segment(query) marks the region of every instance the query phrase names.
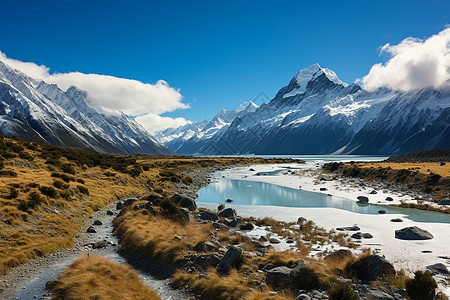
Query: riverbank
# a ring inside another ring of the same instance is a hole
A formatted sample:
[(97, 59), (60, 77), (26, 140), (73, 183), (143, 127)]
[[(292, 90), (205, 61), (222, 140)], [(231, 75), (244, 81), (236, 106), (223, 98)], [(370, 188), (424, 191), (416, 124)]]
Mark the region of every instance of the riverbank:
[[(369, 247), (384, 256), (393, 263), (396, 268), (404, 269), (410, 274), (418, 269), (425, 269), (429, 264), (442, 263), (450, 269), (450, 257), (448, 257), (448, 233), (450, 229), (450, 224), (427, 222), (416, 222), (407, 218), (404, 214), (380, 214), (370, 215), (333, 208), (303, 208), (268, 206), (238, 205), (231, 203), (229, 205), (237, 210), (239, 214), (245, 217), (264, 217), (268, 216), (285, 221), (293, 221), (302, 216), (329, 230), (335, 229), (339, 227), (357, 225), (361, 232), (366, 232), (371, 234), (374, 238), (357, 240), (362, 247)], [(256, 165), (213, 173), (210, 178), (212, 182), (223, 180), (243, 180), (247, 182), (262, 182), (293, 188), (337, 196), (334, 201), (356, 201), (357, 196), (363, 195), (369, 197), (371, 203), (375, 203), (380, 206), (380, 210), (392, 203), (400, 203), (400, 199), (411, 199), (416, 196), (383, 189), (379, 189), (376, 194), (370, 194), (374, 187), (359, 186), (359, 181), (345, 178), (329, 178), (329, 174), (324, 174), (318, 164), (309, 162), (305, 164), (262, 165)], [(409, 226), (416, 226), (425, 229), (434, 235), (433, 239), (425, 241), (407, 241), (395, 239), (394, 231)], [(199, 206), (213, 209), (218, 203), (199, 203)], [(402, 222), (391, 222), (392, 219), (401, 219)], [(392, 197), (394, 201), (386, 201), (386, 197)], [(325, 175), (326, 180), (319, 180)], [(440, 285), (444, 286), (443, 279)]]

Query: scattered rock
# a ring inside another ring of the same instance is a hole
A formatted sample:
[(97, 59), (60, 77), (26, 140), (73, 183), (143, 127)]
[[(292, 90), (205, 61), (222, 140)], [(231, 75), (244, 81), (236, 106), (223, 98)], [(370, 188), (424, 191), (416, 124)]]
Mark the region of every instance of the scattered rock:
[(369, 233), (363, 233), (362, 237), (365, 239), (369, 239), (373, 238), (373, 235)]
[(425, 253), (432, 253), (432, 251), (430, 250), (423, 250), (420, 252)]
[(272, 268), (266, 271), (266, 279), (267, 283), (274, 287), (276, 289), (281, 289), (286, 286), (290, 284), (290, 276), (292, 271), (293, 270), (285, 266), (282, 266), (278, 267)]
[(291, 244), (295, 243), (294, 242), (294, 240), (290, 239), (288, 239), (287, 238), (286, 243)]
[(219, 217), (214, 213), (206, 211), (200, 211), (199, 218), (199, 219), (204, 220), (210, 220), (215, 221), (219, 219)]
[(220, 261), (217, 267), (218, 271), (222, 273), (227, 273), (231, 268), (236, 266), (240, 263), (241, 259), (242, 252), (243, 252), (242, 248), (234, 246), (231, 246)]
[(390, 220), (392, 222), (403, 222), (403, 220), (399, 218), (395, 218)]
[(200, 252), (211, 251), (215, 250), (215, 245), (212, 243), (208, 241), (204, 242), (201, 242), (197, 244), (194, 248), (195, 251)]
[(249, 171), (255, 171), (255, 169), (251, 168), (250, 167)]
[(97, 232), (94, 228), (93, 226), (89, 226), (86, 232), (89, 233), (96, 233)]
[(192, 220), (192, 216), (188, 208), (186, 208), (182, 207), (181, 210), (181, 212), (185, 215), (186, 219), (190, 221)]
[(354, 234), (350, 237), (357, 239), (363, 239), (361, 238), (368, 239), (373, 238), (372, 234), (368, 233), (366, 233), (358, 232)]
[(240, 225), (240, 229), (243, 230), (252, 230), (254, 229), (254, 225), (252, 223), (248, 222), (244, 224), (242, 224)]
[(357, 198), (359, 203), (367, 203), (369, 202), (369, 198), (365, 196), (358, 196)]
[(303, 217), (299, 217), (297, 221), (297, 223), (302, 224), (308, 221), (307, 220), (307, 219)]
[(278, 244), (282, 242), (278, 239), (276, 238), (270, 238), (270, 243), (274, 244)]
[(171, 198), (173, 199), (175, 203), (179, 204), (181, 207), (189, 209), (191, 211), (195, 211), (197, 208), (196, 202), (193, 199), (179, 195), (175, 195)]
[(123, 207), (123, 203), (119, 201), (116, 205), (116, 210), (121, 210)]
[(229, 203), (233, 202), (233, 200), (231, 199), (226, 199), (226, 202)]
[(113, 214), (113, 212), (109, 210), (105, 212), (107, 213), (105, 214), (112, 216)]
[(323, 187), (322, 188), (321, 186), (320, 191), (327, 191), (327, 188)]
[(437, 203), (440, 205), (450, 205), (450, 200), (441, 200)]
[(385, 201), (393, 201), (393, 198), (391, 197), (386, 197)]
[(369, 194), (377, 194), (377, 191), (376, 190), (372, 190)]
[(381, 257), (377, 255), (370, 255), (359, 260), (354, 263), (350, 266), (350, 270), (357, 276), (357, 278), (365, 282), (369, 282), (374, 280), (378, 277), (384, 275), (388, 275), (395, 274), (395, 270), (391, 263)]
[(405, 240), (426, 240), (434, 238), (434, 236), (429, 232), (416, 226), (411, 226), (413, 227), (408, 227), (398, 230), (395, 231), (395, 238)]
[(227, 208), (223, 209), (223, 210), (219, 212), (219, 216), (222, 217), (227, 218), (231, 218), (236, 216), (236, 211), (232, 208)]
[(378, 213), (381, 214), (386, 214), (386, 210), (379, 210)]
[(311, 300), (311, 297), (307, 294), (303, 293), (299, 295), (298, 295), (296, 299), (297, 300)]
[(439, 274), (441, 275), (450, 276), (450, 272), (446, 266), (444, 264), (440, 263), (435, 263), (437, 264), (430, 265), (426, 267), (428, 271), (429, 270), (431, 274), (431, 275), (435, 275)]
[(236, 218), (229, 219), (225, 219), (224, 222), (225, 225), (229, 227), (235, 227), (241, 223), (242, 223), (242, 221), (240, 217), (236, 217)]
[(95, 220), (93, 223), (93, 225), (98, 225), (96, 226), (101, 225), (104, 224), (99, 220)]
[(341, 231), (358, 231), (361, 229), (357, 226), (356, 225), (352, 226), (342, 227), (336, 228), (336, 230)]
[(380, 286), (362, 285), (358, 285), (357, 289), (360, 295), (364, 297), (363, 299), (368, 299), (387, 300), (395, 300), (395, 298), (388, 293), (384, 288)]
[(142, 203), (135, 205), (133, 209), (136, 210), (145, 209), (150, 212), (152, 212), (154, 210), (152, 202), (149, 201), (145, 203)]
[(135, 198), (126, 198), (128, 199), (124, 199), (123, 206), (124, 207), (130, 206), (131, 205), (136, 201), (139, 199)]

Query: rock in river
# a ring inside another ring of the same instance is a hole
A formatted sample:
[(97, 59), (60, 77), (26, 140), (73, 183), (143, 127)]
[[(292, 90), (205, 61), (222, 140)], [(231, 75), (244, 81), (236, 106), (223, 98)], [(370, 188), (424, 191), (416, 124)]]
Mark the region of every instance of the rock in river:
[(398, 230), (395, 231), (395, 238), (405, 240), (426, 240), (434, 238), (434, 236), (429, 232), (416, 226), (411, 226), (413, 227), (408, 227)]
[(369, 198), (365, 196), (358, 196), (357, 198), (359, 203), (367, 203), (369, 202)]

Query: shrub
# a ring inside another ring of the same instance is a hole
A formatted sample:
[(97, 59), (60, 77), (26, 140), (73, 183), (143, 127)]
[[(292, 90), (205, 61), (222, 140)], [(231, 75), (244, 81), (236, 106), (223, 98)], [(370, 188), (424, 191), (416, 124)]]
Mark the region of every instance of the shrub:
[(185, 184), (189, 184), (193, 182), (192, 178), (191, 177), (187, 175), (188, 176), (184, 176), (182, 180), (183, 183)]
[(77, 187), (80, 193), (87, 195), (89, 194), (89, 192), (88, 188), (81, 185), (78, 185)]
[(142, 172), (142, 170), (141, 166), (136, 164), (137, 165), (135, 165), (130, 169), (125, 172), (129, 174), (134, 177), (135, 177), (139, 176)]
[(356, 300), (360, 299), (359, 295), (358, 294), (355, 290), (354, 291), (350, 282), (339, 282), (332, 288), (328, 291), (329, 300)]
[(142, 165), (142, 169), (145, 171), (149, 171), (150, 167), (149, 165)]
[(78, 179), (76, 180), (78, 183), (85, 184), (85, 181), (82, 179)]
[(105, 173), (104, 171), (104, 176), (109, 177), (115, 177), (116, 173), (108, 171), (106, 171)]
[(432, 277), (430, 273), (426, 271), (416, 271), (415, 274), (414, 279), (409, 279), (411, 280), (406, 281), (406, 290), (411, 299), (416, 300), (433, 300), (435, 296), (435, 291), (437, 287), (437, 283)]
[(4, 176), (17, 177), (17, 173), (15, 171), (9, 170), (0, 170), (0, 176)]
[(56, 198), (58, 197), (58, 193), (56, 189), (52, 187), (44, 186), (42, 186), (38, 189), (42, 192), (41, 193), (47, 196), (52, 198)]
[(75, 178), (66, 174), (61, 174), (61, 179), (65, 181), (66, 182), (75, 181)]
[(76, 171), (75, 166), (72, 164), (65, 164), (61, 165), (61, 168), (63, 172), (68, 173), (74, 175), (75, 175)]
[(59, 166), (60, 164), (60, 163), (59, 159), (53, 158), (48, 158), (45, 163), (50, 165)]
[(10, 189), (10, 196), (9, 194), (8, 199), (14, 199), (18, 197), (19, 193), (19, 192), (16, 188), (12, 187)]
[(69, 188), (69, 184), (62, 182), (64, 181), (59, 180), (55, 180), (53, 184), (56, 188), (61, 189), (65, 189)]
[(164, 213), (163, 215), (167, 218), (173, 221), (178, 222), (182, 224), (185, 224), (188, 220), (186, 216), (182, 211), (181, 209), (173, 200), (165, 198), (163, 198), (159, 200), (159, 206), (163, 209)]
[(19, 157), (21, 158), (29, 161), (33, 161), (34, 159), (34, 157), (27, 153), (22, 151), (23, 152), (19, 152)]
[(41, 196), (38, 192), (34, 191), (30, 193), (28, 197), (28, 202), (26, 202), (22, 200), (19, 204), (18, 209), (23, 211), (25, 212), (29, 210), (27, 209), (33, 209), (37, 206), (41, 204), (43, 200)]
[(220, 204), (218, 207), (218, 210), (219, 212), (223, 210), (224, 208), (225, 210), (225, 205), (224, 204)]

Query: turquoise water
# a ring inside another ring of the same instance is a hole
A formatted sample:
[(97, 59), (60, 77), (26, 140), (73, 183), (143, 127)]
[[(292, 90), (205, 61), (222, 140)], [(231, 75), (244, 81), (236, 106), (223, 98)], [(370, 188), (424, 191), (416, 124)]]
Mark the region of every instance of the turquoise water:
[(314, 192), (305, 191), (264, 182), (258, 182), (242, 180), (231, 180), (222, 178), (199, 190), (197, 201), (208, 203), (225, 203), (225, 199), (233, 199), (233, 204), (242, 205), (275, 206), (290, 207), (319, 208), (336, 208), (362, 214), (377, 214), (380, 209), (384, 210), (389, 214), (401, 214), (414, 221), (419, 222), (450, 223), (450, 215), (446, 214), (420, 210), (376, 205), (360, 204), (356, 203), (356, 201)]

